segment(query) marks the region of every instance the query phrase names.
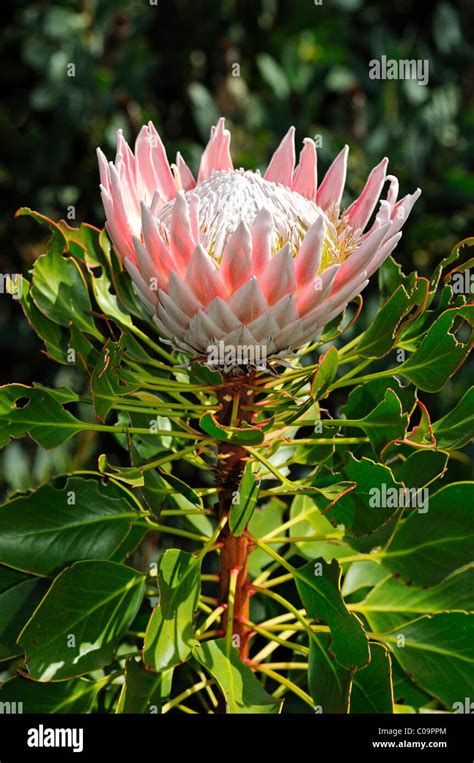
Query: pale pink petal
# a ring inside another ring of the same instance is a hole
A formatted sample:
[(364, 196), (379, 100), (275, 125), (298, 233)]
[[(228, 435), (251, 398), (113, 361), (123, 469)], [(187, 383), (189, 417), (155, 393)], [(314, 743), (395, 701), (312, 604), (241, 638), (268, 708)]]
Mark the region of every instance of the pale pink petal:
[(295, 163), (295, 151), (294, 140), (295, 128), (291, 126), (287, 133), (276, 150), (265, 173), (264, 178), (269, 181), (276, 183), (281, 183), (291, 188)]
[(391, 253), (394, 250), (402, 236), (402, 232), (399, 232), (392, 236), (385, 242), (367, 267), (367, 273), (369, 277), (382, 265), (385, 260)]
[(225, 122), (224, 118), (220, 118), (216, 127), (211, 127), (211, 137), (202, 155), (200, 165), (198, 176), (198, 184), (207, 179), (211, 174), (213, 170), (232, 170), (233, 166), (230, 154), (230, 132), (224, 128)]
[(384, 158), (370, 173), (365, 186), (360, 196), (348, 207), (343, 216), (352, 228), (363, 230), (367, 224), (380, 196), (385, 180), (388, 159)]
[(193, 175), (191, 171), (179, 152), (178, 151), (176, 158), (176, 164), (180, 179), (182, 188), (186, 191), (193, 189), (197, 185)]
[(306, 198), (311, 200), (315, 200), (317, 188), (317, 159), (316, 148), (313, 140), (309, 138), (304, 138), (304, 146), (300, 154), (300, 160), (293, 176), (292, 189), (302, 195)]
[(359, 291), (362, 287), (362, 284), (367, 284), (367, 273), (362, 271), (357, 278), (353, 279), (346, 284), (333, 296), (324, 300), (302, 318), (303, 326), (305, 330), (312, 325), (318, 323), (322, 325), (330, 320), (328, 316), (334, 315), (343, 310), (348, 303)]
[(279, 330), (273, 337), (277, 348), (286, 348), (291, 349), (295, 344), (299, 343), (303, 336), (303, 327), (301, 321), (297, 321)]
[(169, 244), (171, 254), (180, 271), (184, 271), (196, 247), (196, 243), (192, 234), (188, 205), (183, 191), (179, 191), (173, 205), (171, 216)]
[(104, 154), (100, 148), (97, 148), (96, 151), (98, 160), (100, 177), (100, 181), (105, 190), (110, 194), (111, 190), (110, 175), (109, 166), (106, 158)]
[(220, 268), (220, 274), (224, 281), (230, 292), (234, 291), (251, 278), (253, 274), (253, 269), (250, 232), (245, 222), (241, 221), (225, 246)]
[(127, 257), (124, 261), (125, 267), (132, 279), (134, 286), (140, 297), (150, 311), (153, 312), (155, 308), (158, 297), (156, 291), (150, 289), (150, 285), (146, 282), (136, 264)]
[(211, 319), (209, 315), (204, 310), (199, 310), (190, 322), (189, 327), (190, 329), (195, 331), (199, 337), (202, 337), (206, 344), (209, 344), (212, 339), (222, 339), (225, 335), (225, 330)]
[(186, 282), (198, 301), (205, 306), (209, 304), (216, 296), (227, 299), (227, 291), (213, 261), (201, 245), (199, 244), (196, 248), (189, 262), (186, 273)]
[(221, 325), (226, 332), (230, 332), (239, 326), (240, 322), (231, 309), (226, 301), (219, 297), (216, 297), (207, 307), (207, 313), (212, 320), (219, 325)]
[(331, 290), (335, 279), (341, 265), (336, 264), (327, 268), (323, 272), (309, 283), (296, 297), (296, 307), (300, 316), (304, 315), (311, 310), (325, 298)]
[(329, 168), (317, 192), (317, 204), (325, 211), (333, 206), (338, 211), (345, 184), (347, 168), (348, 146), (346, 145), (340, 152)]
[(144, 202), (141, 203), (142, 223), (142, 231), (145, 245), (150, 256), (153, 260), (156, 270), (160, 277), (160, 288), (166, 288), (170, 270), (178, 268), (172, 257), (159, 232), (155, 219)]
[(201, 308), (201, 305), (189, 287), (177, 273), (171, 270), (169, 277), (168, 293), (170, 297), (184, 313), (191, 317)]
[(170, 316), (175, 323), (183, 330), (189, 325), (190, 320), (188, 315), (177, 306), (166, 292), (160, 289), (159, 292), (159, 299), (162, 309), (157, 311), (162, 320), (164, 320), (164, 310), (167, 316)]
[(369, 264), (376, 254), (380, 246), (392, 227), (391, 221), (374, 230), (355, 251), (342, 263), (334, 283), (333, 290), (333, 294), (337, 291), (360, 272), (367, 270)]
[(255, 274), (258, 276), (270, 260), (272, 247), (273, 222), (271, 214), (264, 206), (257, 214), (252, 224), (252, 245), (253, 267)]
[(285, 325), (298, 319), (299, 315), (295, 305), (295, 300), (294, 296), (291, 292), (283, 297), (271, 307), (271, 313), (280, 328), (285, 326)]
[(241, 286), (230, 298), (228, 304), (232, 311), (242, 323), (246, 324), (250, 323), (268, 310), (268, 304), (261, 291), (258, 283), (257, 278), (253, 277)]
[(297, 287), (301, 287), (308, 283), (316, 274), (320, 264), (322, 248), (324, 243), (326, 227), (324, 219), (321, 214), (313, 224), (306, 234), (296, 256), (294, 264)]
[(164, 146), (158, 133), (151, 120), (148, 124), (151, 150), (151, 159), (153, 164), (156, 181), (155, 189), (159, 190), (162, 197), (168, 201), (175, 197), (177, 190), (175, 182), (169, 164)]
[(272, 336), (279, 331), (279, 327), (274, 317), (270, 311), (260, 316), (247, 325), (249, 329), (257, 341), (262, 341)]
[(259, 277), (259, 284), (269, 304), (272, 305), (290, 292), (294, 291), (296, 284), (293, 262), (293, 258), (289, 244), (285, 244), (271, 259)]
[(391, 217), (393, 221), (393, 228), (391, 232), (392, 235), (400, 230), (408, 218), (415, 203), (421, 194), (421, 189), (418, 188), (414, 193), (406, 196), (402, 199), (393, 207)]

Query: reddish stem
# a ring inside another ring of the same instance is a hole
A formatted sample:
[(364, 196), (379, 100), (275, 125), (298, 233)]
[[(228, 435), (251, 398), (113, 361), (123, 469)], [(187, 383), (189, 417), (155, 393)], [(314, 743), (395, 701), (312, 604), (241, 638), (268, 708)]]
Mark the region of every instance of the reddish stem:
[[(227, 522), (219, 539), (222, 544), (220, 554), (220, 598), (222, 603), (227, 603), (229, 590), (230, 571), (234, 569), (238, 571), (235, 590), (232, 633), (236, 639), (241, 658), (246, 661), (248, 654), (250, 631), (243, 621), (249, 619), (250, 590), (248, 584), (248, 556), (250, 549), (249, 539), (245, 535), (233, 536)], [(219, 507), (220, 517), (229, 516), (235, 492), (238, 488), (244, 469), (247, 456), (245, 449), (238, 445), (223, 442), (218, 445), (218, 462), (216, 470), (216, 485), (221, 488), (219, 499)], [(226, 426), (241, 426), (243, 422), (251, 422), (254, 412), (242, 409), (242, 405), (248, 406), (252, 404), (253, 392), (249, 395), (244, 382), (240, 385), (234, 382), (231, 389), (224, 389), (219, 396), (221, 410), (217, 416), (220, 423)], [(230, 422), (235, 394), (239, 395), (239, 404), (234, 413), (234, 421)], [(222, 628), (227, 629), (227, 611), (224, 611)]]

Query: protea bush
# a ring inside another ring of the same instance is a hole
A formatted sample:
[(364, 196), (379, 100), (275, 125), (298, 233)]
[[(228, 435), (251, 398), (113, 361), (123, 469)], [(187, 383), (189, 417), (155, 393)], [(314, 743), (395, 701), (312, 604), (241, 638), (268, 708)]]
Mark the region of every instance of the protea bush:
[[(173, 165), (153, 124), (141, 128), (133, 152), (119, 131), (114, 163), (99, 150), (101, 189), (106, 221), (104, 231), (83, 223), (78, 229), (22, 208), (50, 232), (49, 242), (18, 290), (24, 312), (52, 361), (74, 368), (84, 381), (73, 388), (9, 385), (0, 389), (1, 444), (26, 436), (43, 448), (56, 448), (74, 437), (76, 469), (28, 492), (12, 494), (0, 510), (0, 659), (4, 661), (2, 701), (22, 702), (24, 712), (195, 713), (381, 713), (459, 710), (471, 692), (474, 660), (473, 489), (466, 477), (466, 447), (472, 435), (473, 388), (442, 411), (434, 394), (447, 385), (469, 355), (474, 315), (468, 296), (453, 280), (468, 270), (461, 241), (428, 278), (404, 274), (392, 256), (420, 190), (399, 198), (399, 184), (382, 158), (353, 202), (343, 206), (348, 150), (344, 147), (321, 179), (314, 142), (306, 137), (297, 162), (292, 127), (263, 172), (233, 167), (229, 133), (221, 119), (213, 129), (195, 176), (179, 153)], [(370, 282), (377, 306), (364, 307), (361, 294)]]

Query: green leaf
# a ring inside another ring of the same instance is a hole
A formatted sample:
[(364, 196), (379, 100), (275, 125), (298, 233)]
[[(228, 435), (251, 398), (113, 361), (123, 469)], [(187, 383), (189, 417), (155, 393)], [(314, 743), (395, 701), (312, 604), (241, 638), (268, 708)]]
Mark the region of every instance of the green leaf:
[(372, 630), (379, 632), (387, 632), (419, 616), (427, 614), (437, 614), (447, 611), (459, 611), (474, 612), (474, 569), (472, 567), (452, 575), (438, 585), (426, 588), (419, 588), (407, 585), (397, 578), (388, 576), (371, 590), (363, 601), (358, 603), (354, 608), (368, 619)]
[(4, 684), (0, 689), (0, 702), (6, 707), (5, 703), (10, 703), (9, 708), (3, 712), (14, 712), (34, 715), (39, 714), (83, 714), (91, 712), (93, 706), (98, 693), (103, 686), (108, 682), (108, 678), (97, 681), (78, 679), (40, 685), (33, 681), (20, 677), (15, 677)]
[(92, 308), (86, 283), (79, 266), (73, 258), (67, 258), (62, 255), (66, 242), (59, 230), (55, 230), (49, 244), (48, 253), (40, 256), (35, 262), (32, 272), (32, 279), (31, 296), (38, 309), (48, 318), (59, 325), (66, 327), (72, 322), (81, 330), (101, 340), (102, 336), (98, 330), (92, 316)]
[[(385, 301), (370, 326), (364, 333), (361, 340), (357, 346), (357, 353), (365, 358), (378, 358), (387, 354), (396, 342), (403, 325), (403, 320), (416, 306), (418, 314), (427, 299), (429, 283), (426, 279), (416, 279), (415, 283), (407, 289), (404, 284), (400, 285), (390, 297)], [(412, 315), (411, 320), (416, 317)]]
[(456, 320), (462, 318), (468, 321), (472, 327), (474, 320), (474, 307), (467, 307), (450, 309), (441, 314), (431, 326), (418, 349), (403, 363), (398, 368), (397, 373), (402, 374), (422, 390), (429, 392), (439, 391), (465, 360), (470, 350), (470, 339), (463, 342), (459, 341), (452, 332)]
[[(327, 508), (328, 502), (323, 496), (315, 495), (309, 496), (303, 495), (298, 495), (293, 499), (290, 509), (290, 520), (300, 517), (299, 521), (292, 525), (289, 529), (290, 537), (312, 536), (316, 535), (320, 536), (333, 535), (334, 529), (330, 521), (321, 512)], [(336, 544), (333, 539), (298, 542), (298, 552), (307, 559), (313, 559), (321, 557), (327, 562), (353, 554), (353, 550), (347, 545), (340, 542)]]
[(398, 482), (402, 483), (408, 488), (421, 488), (432, 483), (446, 472), (448, 458), (447, 454), (438, 451), (428, 450), (417, 450), (411, 454), (403, 461), (399, 464), (392, 464), (391, 468)]
[(341, 568), (335, 559), (329, 565), (322, 559), (317, 559), (300, 568), (294, 570), (295, 582), (299, 594), (309, 617), (321, 619), (329, 625), (332, 637), (331, 651), (334, 655), (337, 662), (344, 667), (348, 668), (365, 665), (370, 659), (367, 637), (359, 619), (348, 611), (340, 592)]
[(266, 692), (256, 678), (251, 669), (240, 660), (237, 650), (231, 646), (227, 654), (225, 639), (205, 641), (193, 650), (193, 655), (204, 667), (216, 681), (225, 697), (227, 713), (234, 714), (276, 714), (280, 712), (281, 700), (276, 699)]
[(246, 528), (255, 508), (258, 497), (259, 487), (260, 483), (256, 481), (252, 471), (252, 465), (249, 461), (245, 467), (238, 489), (233, 497), (229, 519), (230, 529), (233, 535), (240, 536)]
[(314, 374), (311, 382), (310, 393), (315, 400), (325, 397), (329, 387), (336, 375), (338, 366), (338, 350), (332, 345), (320, 358), (318, 362), (318, 366)]
[(46, 317), (36, 306), (31, 297), (31, 286), (27, 278), (22, 278), (22, 291), (21, 304), (27, 319), (33, 329), (44, 342), (46, 347), (47, 352), (52, 359), (63, 364), (67, 362), (67, 356), (68, 342), (66, 330)]
[(370, 414), (377, 405), (384, 400), (387, 390), (390, 389), (395, 392), (402, 405), (403, 412), (411, 414), (415, 407), (416, 403), (416, 394), (413, 386), (405, 386), (404, 388), (396, 378), (390, 379), (376, 379), (360, 385), (354, 388), (350, 393), (348, 397), (347, 402), (342, 408), (344, 415), (349, 419), (355, 419), (363, 417)]
[(21, 654), (21, 650), (17, 645), (16, 640), (21, 630), (31, 615), (48, 588), (46, 580), (30, 579), (19, 583), (0, 594), (0, 661)]
[(160, 714), (164, 703), (168, 700), (170, 694), (173, 674), (173, 669), (168, 670), (158, 673), (147, 671), (142, 663), (132, 657), (127, 659), (125, 667), (125, 683), (120, 696), (116, 712), (124, 714), (133, 713), (142, 713)]
[(26, 574), (2, 565), (0, 563), (0, 593), (7, 590), (12, 587), (26, 580), (31, 580), (32, 578)]
[(371, 662), (361, 670), (357, 670), (354, 676), (351, 690), (350, 709), (350, 714), (366, 714), (370, 713), (383, 714), (393, 714), (393, 694), (391, 676), (391, 664), (389, 652), (382, 644), (370, 642)]
[(316, 710), (325, 714), (344, 714), (348, 713), (351, 686), (355, 668), (347, 669), (337, 664), (329, 652), (330, 637), (321, 633), (315, 633), (310, 642), (308, 677), (308, 687), (316, 706)]
[(88, 673), (104, 666), (112, 660), (118, 642), (126, 632), (136, 615), (145, 592), (145, 577), (133, 569), (107, 561), (81, 561), (64, 570), (53, 582), (48, 592), (19, 636), (18, 643), (24, 649), (29, 678), (39, 682), (59, 681)]
[(105, 345), (100, 353), (96, 366), (91, 377), (91, 388), (93, 404), (97, 415), (101, 421), (105, 421), (108, 414), (112, 408), (115, 401), (121, 396), (137, 389), (138, 384), (123, 384), (118, 374), (118, 368), (120, 364), (122, 352), (122, 343), (108, 341)]
[(374, 561), (357, 561), (350, 564), (344, 578), (342, 589), (343, 596), (346, 597), (362, 588), (371, 587), (387, 577), (386, 570), (379, 564)]
[(347, 462), (344, 468), (344, 472), (348, 479), (357, 484), (353, 490), (342, 495), (340, 499), (326, 510), (325, 515), (333, 525), (337, 526), (343, 524), (345, 528), (345, 540), (351, 546), (359, 551), (368, 552), (381, 545), (385, 545), (393, 533), (402, 510), (398, 504), (391, 506), (384, 506), (383, 501), (375, 500), (383, 494), (384, 489), (395, 489), (398, 495), (399, 489), (403, 489), (394, 479), (390, 469), (367, 458), (357, 459), (350, 453)]
[(38, 444), (46, 448), (53, 448), (61, 444), (80, 431), (89, 427), (63, 408), (55, 396), (54, 391), (36, 387), (28, 387), (18, 384), (12, 384), (0, 388), (0, 447), (4, 447), (12, 438), (20, 438), (27, 434)]
[(246, 425), (242, 427), (225, 427), (218, 423), (213, 414), (207, 413), (202, 416), (200, 423), (200, 427), (205, 433), (220, 441), (227, 442), (232, 444), (249, 445), (261, 444), (264, 439), (264, 434), (262, 430)]
[(380, 455), (384, 447), (393, 440), (402, 439), (405, 435), (409, 419), (408, 414), (403, 412), (401, 401), (392, 389), (388, 388), (385, 393), (384, 398), (370, 413), (363, 418), (359, 420), (359, 425), (364, 431), (369, 439), (375, 454)]
[(158, 671), (170, 668), (188, 659), (195, 641), (193, 621), (200, 591), (200, 561), (193, 554), (177, 549), (167, 549), (160, 559), (158, 570), (159, 605), (155, 608), (149, 621), (145, 636), (143, 658), (146, 669)]
[(474, 430), (474, 385), (465, 394), (452, 410), (433, 424), (432, 428), (436, 441), (437, 447), (443, 449), (457, 449), (463, 447), (472, 441)]
[(472, 696), (472, 679), (474, 668), (474, 615), (459, 613), (444, 613), (420, 618), (400, 627), (386, 638), (388, 645), (397, 661), (421, 688), (439, 699), (450, 709), (455, 709), (455, 702), (464, 703), (465, 698)]
[(411, 584), (432, 586), (440, 582), (452, 572), (473, 561), (474, 515), (472, 508), (474, 501), (474, 482), (461, 482), (447, 485), (429, 498), (429, 504), (427, 513), (412, 512), (398, 527), (382, 558), (383, 565)]
[(139, 514), (123, 489), (112, 483), (105, 485), (95, 479), (69, 477), (61, 487), (62, 480), (57, 480), (26, 494), (15, 497), (0, 507), (0, 556), (2, 563), (27, 572), (45, 576), (53, 575), (66, 564), (82, 559), (107, 559), (124, 540)]
[(431, 701), (430, 695), (422, 690), (411, 681), (396, 661), (392, 661), (392, 676), (394, 700), (398, 703), (402, 702), (406, 705), (418, 708), (425, 706)]

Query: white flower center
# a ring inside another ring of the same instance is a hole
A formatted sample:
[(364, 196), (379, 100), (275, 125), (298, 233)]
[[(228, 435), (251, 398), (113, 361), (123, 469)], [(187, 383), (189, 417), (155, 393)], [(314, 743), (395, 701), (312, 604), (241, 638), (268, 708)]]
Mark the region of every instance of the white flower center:
[[(194, 193), (200, 199), (199, 212), (200, 241), (203, 246), (216, 260), (220, 260), (227, 241), (242, 219), (250, 227), (257, 214), (265, 206), (272, 216), (274, 231), (273, 250), (276, 251), (288, 242), (295, 254), (308, 229), (321, 213), (328, 220), (320, 208), (313, 202), (283, 185), (267, 181), (258, 172), (238, 170), (213, 171), (212, 175), (191, 191), (185, 193), (188, 202)], [(157, 221), (169, 229), (174, 201), (170, 201), (157, 212)]]

